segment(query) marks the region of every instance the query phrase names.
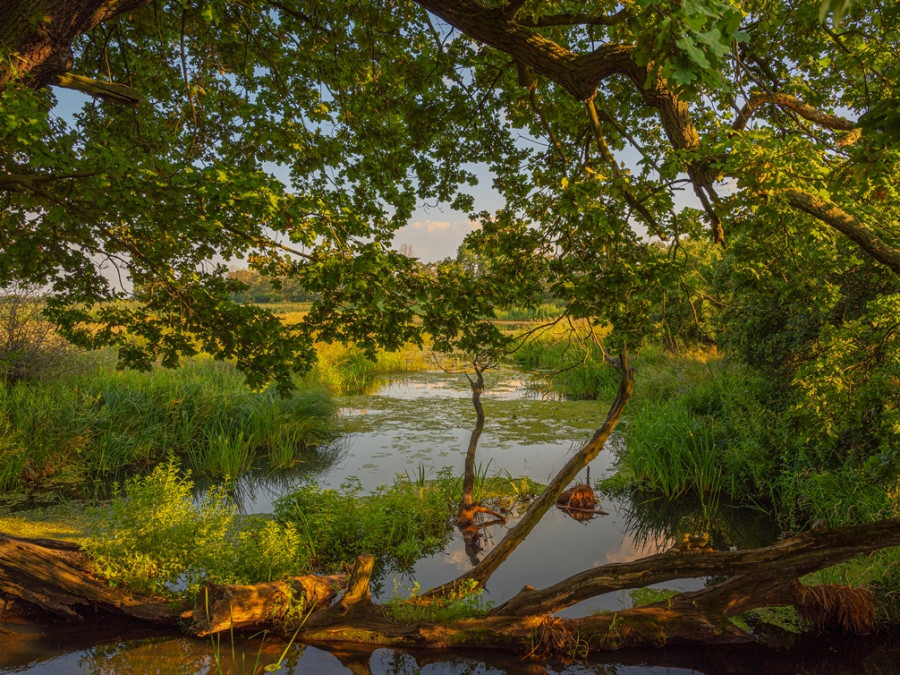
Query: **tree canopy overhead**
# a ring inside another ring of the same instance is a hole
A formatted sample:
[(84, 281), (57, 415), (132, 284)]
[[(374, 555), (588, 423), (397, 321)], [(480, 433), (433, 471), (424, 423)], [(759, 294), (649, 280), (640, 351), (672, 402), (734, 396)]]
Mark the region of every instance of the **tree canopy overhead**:
[[(45, 2), (12, 0), (0, 33), (0, 285), (16, 280), (53, 287), (52, 313), (73, 340), (87, 345), (119, 344), (125, 364), (172, 363), (197, 349), (237, 361), (256, 385), (309, 365), (313, 339), (338, 339), (390, 348), (427, 330), (445, 343), (472, 349), (502, 340), (489, 324), (476, 322), (495, 306), (532, 303), (547, 288), (573, 315), (611, 322), (620, 336), (642, 337), (661, 301), (679, 294), (691, 299), (689, 274), (698, 258), (683, 241), (708, 238), (726, 246), (727, 277), (710, 281), (712, 288), (865, 271), (866, 301), (881, 297), (883, 315), (892, 313), (900, 264), (897, 150), (900, 5), (889, 0), (855, 1), (838, 21), (820, 21), (820, 4), (809, 0), (557, 2), (453, 0), (322, 2), (316, 0)], [(487, 165), (506, 206), (494, 213), (473, 213), (482, 225), (467, 245), (492, 262), (476, 278), (452, 263), (430, 276), (392, 248), (392, 237), (423, 201), (473, 212), (474, 163)], [(292, 277), (319, 298), (304, 323), (286, 327), (263, 309), (231, 303), (237, 282), (226, 277), (227, 261), (244, 257), (257, 272)], [(72, 124), (56, 117), (52, 84), (94, 92)], [(836, 282), (809, 284), (817, 302), (834, 305)], [(116, 269), (130, 280), (137, 303), (105, 303), (130, 293), (116, 280)], [(690, 193), (695, 209), (675, 196)]]

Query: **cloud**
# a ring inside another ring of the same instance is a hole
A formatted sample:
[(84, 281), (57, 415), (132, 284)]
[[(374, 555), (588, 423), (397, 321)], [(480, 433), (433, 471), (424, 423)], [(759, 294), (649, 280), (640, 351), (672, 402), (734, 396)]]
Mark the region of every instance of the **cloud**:
[(468, 233), (477, 228), (477, 224), (473, 223), (464, 216), (457, 220), (437, 220), (425, 219), (415, 221), (398, 230), (394, 242), (394, 247), (399, 249), (400, 245), (407, 244), (412, 247), (414, 256), (424, 261), (434, 261), (455, 256), (458, 248), (463, 239)]

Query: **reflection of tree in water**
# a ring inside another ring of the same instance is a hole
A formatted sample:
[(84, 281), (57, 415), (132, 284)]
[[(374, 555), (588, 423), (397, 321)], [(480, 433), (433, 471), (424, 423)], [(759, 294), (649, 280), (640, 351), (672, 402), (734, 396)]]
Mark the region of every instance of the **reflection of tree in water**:
[[(277, 663), (285, 649), (286, 643), (282, 640), (260, 638), (224, 638), (217, 644), (212, 640), (184, 638), (159, 638), (102, 644), (89, 648), (79, 662), (80, 670), (87, 675), (122, 675), (126, 673), (139, 673), (149, 675), (194, 675), (202, 673), (247, 673), (262, 672), (267, 665)], [(294, 644), (288, 649), (282, 664), (288, 673), (297, 670), (306, 646)]]
[(732, 547), (739, 549), (753, 548), (770, 544), (777, 538), (778, 529), (768, 515), (760, 511), (720, 502), (715, 509), (704, 508), (700, 500), (695, 498), (684, 498), (674, 502), (658, 497), (637, 494), (632, 496), (632, 500), (623, 500), (619, 508), (620, 515), (624, 516), (626, 531), (630, 533), (637, 548), (653, 545), (669, 540), (680, 542), (687, 536), (707, 533), (711, 536), (709, 546), (717, 550), (726, 550)]

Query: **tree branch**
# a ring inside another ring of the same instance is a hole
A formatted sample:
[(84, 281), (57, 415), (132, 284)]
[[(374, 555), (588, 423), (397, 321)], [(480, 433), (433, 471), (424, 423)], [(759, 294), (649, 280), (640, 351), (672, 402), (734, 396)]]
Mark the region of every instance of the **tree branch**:
[(790, 205), (811, 215), (844, 234), (873, 258), (890, 268), (896, 275), (900, 276), (900, 250), (883, 241), (876, 233), (854, 216), (844, 211), (834, 204), (799, 189), (786, 189), (780, 192)]
[(810, 106), (794, 96), (781, 93), (763, 93), (759, 92), (751, 95), (750, 99), (746, 102), (731, 128), (738, 131), (744, 129), (752, 115), (761, 105), (769, 103), (789, 109), (805, 119), (825, 128), (842, 131), (853, 131), (857, 124), (845, 118), (823, 112)]
[(62, 174), (0, 174), (0, 190), (12, 190), (20, 188), (27, 189), (33, 191), (38, 185), (55, 181), (89, 177), (96, 176), (97, 172), (74, 172)]
[[(631, 562), (609, 564), (579, 573), (543, 589), (526, 589), (492, 610), (491, 615), (515, 615), (553, 613), (592, 597), (613, 591), (646, 586), (678, 578), (712, 575), (752, 576), (758, 582), (774, 579), (788, 583), (793, 579), (817, 570), (825, 563), (831, 565), (883, 547), (900, 544), (900, 517), (871, 524), (816, 530), (762, 548), (742, 551), (684, 551), (674, 548), (666, 552)], [(691, 594), (692, 599), (708, 608), (717, 602), (725, 591), (716, 586)], [(730, 616), (747, 608), (732, 607), (738, 611), (725, 611)]]

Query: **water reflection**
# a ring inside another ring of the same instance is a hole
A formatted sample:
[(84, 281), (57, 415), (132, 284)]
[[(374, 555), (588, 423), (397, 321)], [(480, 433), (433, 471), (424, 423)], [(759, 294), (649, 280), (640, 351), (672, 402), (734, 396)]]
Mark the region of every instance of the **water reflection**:
[(706, 509), (699, 499), (689, 497), (673, 502), (650, 495), (635, 495), (628, 499), (619, 499), (620, 511), (625, 529), (629, 531), (633, 539), (645, 548), (658, 546), (659, 542), (667, 540), (681, 543), (686, 535), (710, 534), (709, 547), (718, 550), (755, 548), (773, 543), (779, 535), (779, 530), (769, 516), (762, 511), (720, 502), (715, 510)]
[[(310, 475), (322, 486), (337, 487), (350, 476), (358, 476), (365, 490), (372, 490), (403, 473), (417, 474), (420, 464), (430, 478), (447, 465), (460, 474), (473, 417), (469, 387), (464, 378), (431, 373), (420, 373), (387, 383), (373, 395), (349, 397), (344, 403), (342, 420), (348, 434), (307, 463), (288, 471), (258, 470), (231, 485), (232, 496), (245, 513), (272, 512), (272, 502)], [(709, 532), (714, 548), (746, 548), (771, 542), (778, 534), (762, 514), (723, 505), (713, 511), (696, 503), (643, 499), (633, 501), (626, 495), (604, 495), (602, 507), (608, 514), (580, 523), (553, 508), (488, 582), (485, 599), (499, 603), (517, 593), (526, 583), (541, 588), (598, 565), (637, 559), (669, 548), (687, 533)], [(883, 662), (894, 666), (900, 653), (885, 646), (861, 656), (833, 651), (827, 664), (820, 652), (780, 654), (743, 648), (628, 652), (592, 657), (588, 663), (526, 662), (513, 655), (498, 653), (346, 649), (329, 651), (312, 646), (294, 645), (285, 654), (282, 673), (507, 673), (614, 674), (823, 673), (898, 672), (871, 670)], [(279, 662), (286, 643), (270, 638), (225, 638), (217, 651), (210, 641), (95, 630), (0, 623), (0, 672), (120, 674), (125, 673), (249, 673)], [(606, 409), (596, 402), (544, 400), (519, 373), (497, 373), (484, 395), (487, 423), (478, 460), (491, 469), (546, 482), (602, 420)], [(378, 601), (390, 600), (397, 586), (431, 588), (459, 575), (495, 545), (518, 520), (514, 519), (482, 530), (477, 552), (456, 532), (441, 551), (418, 561), (410, 571), (383, 569), (372, 591)], [(627, 593), (617, 592), (581, 603), (562, 614), (577, 617), (598, 609), (622, 609), (631, 605)], [(623, 442), (618, 436), (591, 466), (594, 478), (612, 471), (614, 449)], [(664, 586), (686, 591), (704, 587), (705, 578), (668, 581)]]
[[(427, 650), (372, 649), (354, 645), (328, 650), (306, 645), (286, 645), (283, 640), (263, 637), (224, 639), (217, 648), (211, 641), (186, 638), (107, 636), (93, 630), (90, 638), (110, 641), (65, 652), (53, 648), (55, 629), (49, 628), (39, 636), (45, 652), (26, 655), (15, 649), (22, 646), (3, 632), (5, 624), (0, 623), (4, 649), (0, 651), (0, 673), (25, 672), (42, 675), (74, 674), (97, 675), (149, 674), (170, 675), (257, 674), (281, 664), (277, 672), (289, 675), (323, 674), (428, 675), (490, 674), (529, 675), (760, 675), (852, 675), (864, 674), (881, 675), (895, 674), (900, 651), (900, 636), (894, 634), (880, 635), (867, 640), (832, 638), (801, 639), (791, 651), (778, 652), (751, 645), (736, 647), (681, 648), (673, 647), (649, 651), (630, 650), (606, 654), (592, 654), (587, 661), (567, 662), (556, 660), (532, 662), (505, 652), (471, 650), (461, 653)], [(68, 640), (76, 639), (70, 630), (62, 629)]]

